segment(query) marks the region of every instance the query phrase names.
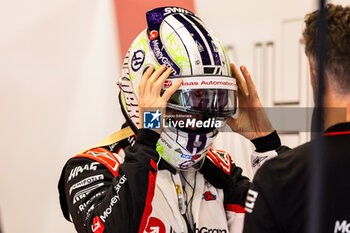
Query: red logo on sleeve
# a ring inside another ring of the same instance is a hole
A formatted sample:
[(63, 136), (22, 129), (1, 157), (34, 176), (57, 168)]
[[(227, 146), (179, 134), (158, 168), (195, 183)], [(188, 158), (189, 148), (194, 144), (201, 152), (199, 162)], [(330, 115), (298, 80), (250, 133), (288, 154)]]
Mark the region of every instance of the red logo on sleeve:
[(92, 231), (95, 233), (103, 233), (104, 229), (104, 226), (102, 222), (98, 216), (96, 216), (93, 220)]
[(113, 153), (103, 148), (93, 148), (93, 149), (86, 151), (83, 153), (76, 156), (74, 157), (82, 157), (89, 158), (101, 163), (107, 167), (115, 177), (116, 176), (118, 175), (118, 171), (120, 164), (120, 163), (117, 158), (113, 155)]

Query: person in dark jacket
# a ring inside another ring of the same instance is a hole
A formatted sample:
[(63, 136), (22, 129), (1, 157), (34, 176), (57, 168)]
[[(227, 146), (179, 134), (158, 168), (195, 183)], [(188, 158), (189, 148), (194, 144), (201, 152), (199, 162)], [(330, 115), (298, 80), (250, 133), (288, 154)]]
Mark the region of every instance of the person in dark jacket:
[[(244, 233), (249, 233), (308, 232), (308, 222), (310, 218), (308, 208), (310, 201), (317, 195), (321, 195), (322, 209), (320, 216), (319, 232), (350, 232), (350, 171), (349, 167), (350, 161), (350, 36), (350, 7), (328, 4), (326, 8), (326, 44), (325, 51), (326, 55), (325, 64), (325, 88), (323, 96), (324, 122), (324, 131), (322, 136), (310, 142), (288, 151), (271, 160), (267, 161), (257, 172), (247, 196), (244, 229)], [(317, 59), (316, 55), (318, 22), (319, 10), (305, 16), (306, 26), (303, 33), (305, 44), (305, 51), (309, 61), (312, 86), (315, 100), (318, 93)], [(323, 178), (321, 182), (321, 193), (309, 193), (311, 171), (312, 163), (311, 156), (317, 145), (322, 145), (324, 166), (323, 167)]]

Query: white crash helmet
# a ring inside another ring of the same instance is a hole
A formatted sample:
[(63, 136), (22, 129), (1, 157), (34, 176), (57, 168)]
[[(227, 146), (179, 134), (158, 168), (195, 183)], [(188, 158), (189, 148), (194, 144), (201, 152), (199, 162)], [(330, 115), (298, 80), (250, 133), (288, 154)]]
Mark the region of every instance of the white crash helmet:
[[(163, 89), (167, 88), (179, 78), (183, 78), (183, 84), (172, 96), (169, 101), (167, 107), (181, 112), (195, 114), (205, 117), (206, 119), (219, 117), (223, 119), (227, 116), (236, 114), (237, 108), (237, 89), (236, 80), (231, 76), (231, 72), (229, 59), (223, 46), (215, 34), (193, 13), (185, 9), (177, 7), (162, 7), (151, 10), (146, 13), (148, 28), (139, 34), (130, 47), (123, 62), (121, 78), (118, 83), (121, 91), (119, 96), (123, 112), (135, 132), (140, 124), (138, 106), (139, 92), (138, 88), (142, 75), (151, 65), (156, 69), (163, 64), (174, 69), (172, 75), (165, 81)], [(191, 131), (174, 127), (170, 127), (163, 131), (157, 143), (157, 151), (165, 160), (178, 170), (185, 170), (191, 167), (198, 169), (206, 154), (212, 145), (218, 133), (216, 127), (201, 131)]]

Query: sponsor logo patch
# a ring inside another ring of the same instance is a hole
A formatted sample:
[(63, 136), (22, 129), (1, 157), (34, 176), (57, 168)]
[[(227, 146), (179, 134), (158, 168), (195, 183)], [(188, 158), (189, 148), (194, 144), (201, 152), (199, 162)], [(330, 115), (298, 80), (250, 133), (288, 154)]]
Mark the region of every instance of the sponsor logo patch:
[(190, 159), (192, 160), (196, 160), (201, 157), (201, 154), (197, 154), (195, 155)]
[(81, 211), (77, 213), (79, 213), (83, 211), (84, 211), (84, 210), (88, 204), (89, 204), (96, 198), (100, 196), (104, 193), (105, 193), (105, 191), (101, 191), (103, 192), (100, 192), (96, 194), (87, 201), (86, 202), (79, 205), (79, 211)]
[[(180, 87), (179, 86), (179, 90), (184, 89), (205, 89), (209, 88), (216, 89), (222, 89), (237, 90), (237, 85), (235, 80), (231, 78), (227, 77), (225, 77), (219, 78), (222, 80), (212, 81), (208, 81), (208, 77), (198, 77), (194, 78), (188, 78), (184, 79)], [(167, 89), (171, 87), (177, 80), (178, 82), (178, 78), (173, 78), (170, 80), (166, 80), (163, 84), (163, 89)]]
[(145, 52), (142, 50), (139, 50), (135, 51), (132, 57), (131, 63), (131, 67), (134, 72), (136, 72), (141, 68), (143, 63), (145, 59)]
[(257, 196), (258, 196), (258, 192), (257, 192), (253, 190), (249, 189), (246, 200), (245, 209), (246, 212), (251, 213), (253, 212), (253, 210)]
[(208, 191), (204, 193), (202, 197), (202, 200), (211, 201), (212, 200), (216, 200), (216, 195), (214, 195), (209, 191)]
[(265, 160), (268, 156), (257, 156), (253, 161), (253, 167), (255, 167), (261, 165), (261, 162)]
[(211, 148), (207, 153), (207, 157), (217, 166), (221, 168), (222, 168), (222, 170), (228, 174), (230, 174), (232, 165), (231, 162), (231, 158), (229, 154), (227, 152), (214, 149)]
[(119, 142), (116, 142), (110, 145), (109, 146), (109, 150), (112, 151), (113, 151), (116, 146), (117, 146)]
[(129, 66), (127, 65), (129, 62), (129, 55), (130, 51), (128, 51), (127, 54), (124, 59), (122, 69), (122, 77), (119, 81), (118, 83), (119, 87), (122, 91), (123, 97), (125, 101), (126, 109), (128, 112), (130, 119), (136, 123), (137, 126), (139, 123), (138, 99), (135, 94), (133, 88), (133, 86), (130, 80), (130, 73)]
[(164, 14), (165, 16), (172, 13), (181, 13), (186, 14), (193, 15), (193, 13), (185, 9), (177, 7), (168, 7), (164, 9)]
[(104, 185), (103, 183), (99, 183), (95, 185), (82, 190), (76, 193), (73, 198), (73, 204), (74, 204), (79, 201), (83, 199), (92, 191)]
[(100, 175), (92, 176), (78, 182), (74, 184), (70, 187), (69, 194), (71, 194), (71, 192), (75, 189), (80, 188), (95, 182), (96, 181), (105, 179), (104, 178), (104, 177), (101, 173)]
[(149, 39), (152, 40), (153, 40), (158, 37), (158, 32), (155, 30), (153, 30), (149, 32)]
[(147, 228), (146, 226), (145, 232), (148, 233), (166, 233), (166, 229), (164, 223), (159, 219), (155, 217), (150, 217), (148, 221)]
[(194, 160), (198, 159), (201, 155), (202, 154), (191, 155), (185, 154), (181, 154), (180, 156), (181, 158)]
[(122, 186), (126, 181), (127, 179), (125, 175), (123, 175), (120, 179), (118, 184), (114, 185), (115, 195), (111, 198), (109, 206), (103, 211), (102, 215), (100, 215), (100, 220), (101, 218), (102, 222), (105, 222), (108, 217), (109, 217), (113, 210), (113, 206), (119, 201), (120, 201), (119, 192), (122, 187)]
[(215, 228), (213, 229), (205, 227), (197, 228), (195, 223), (195, 233), (227, 233), (227, 230), (225, 229), (215, 229)]
[(104, 229), (104, 225), (103, 224), (98, 216), (97, 216), (93, 219), (92, 232), (97, 233), (103, 233)]
[(173, 72), (172, 74), (176, 76), (178, 73), (176, 68), (172, 66), (172, 61), (169, 61), (169, 60), (166, 54), (162, 54), (164, 53), (162, 52), (163, 51), (165, 51), (161, 49), (159, 43), (160, 42), (158, 39), (156, 40), (151, 41), (151, 46), (153, 49), (155, 55), (157, 59), (160, 64), (164, 64), (169, 68), (173, 68)]
[(76, 156), (77, 157), (83, 157), (92, 159), (97, 161), (101, 163), (107, 167), (111, 172), (114, 176), (117, 176), (118, 175), (118, 171), (120, 164), (120, 163), (117, 158), (113, 155), (113, 153), (103, 148), (94, 148)]
[(67, 181), (68, 182), (72, 179), (74, 178), (85, 171), (94, 170), (94, 172), (97, 168), (96, 165), (100, 164), (96, 162), (92, 162), (92, 163), (84, 165), (85, 166), (78, 166), (72, 169), (70, 173), (69, 177)]
[(172, 81), (170, 80), (165, 80), (163, 84), (163, 88), (166, 89), (171, 87), (172, 85)]

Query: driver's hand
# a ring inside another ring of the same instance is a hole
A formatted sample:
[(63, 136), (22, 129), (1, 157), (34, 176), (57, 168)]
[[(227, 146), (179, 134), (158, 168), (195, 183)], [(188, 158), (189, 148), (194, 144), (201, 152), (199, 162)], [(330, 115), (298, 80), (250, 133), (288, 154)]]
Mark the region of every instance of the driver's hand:
[(246, 67), (241, 65), (240, 69), (243, 75), (243, 77), (233, 64), (231, 64), (232, 75), (237, 79), (238, 89), (239, 112), (237, 120), (230, 117), (227, 118), (227, 123), (232, 130), (250, 140), (265, 136), (273, 132), (274, 129), (264, 110), (260, 100), (254, 84), (250, 75)]
[[(164, 115), (166, 107), (168, 101), (175, 91), (180, 87), (182, 83), (182, 79), (180, 79), (164, 92), (162, 96), (160, 95), (164, 82), (169, 76), (172, 72), (172, 68), (166, 68), (166, 65), (161, 65), (155, 72), (153, 67), (148, 68), (142, 77), (139, 86), (139, 117), (140, 119), (139, 128), (143, 128), (143, 112), (148, 109), (152, 109), (152, 111), (157, 111), (158, 109), (160, 113)], [(162, 126), (161, 129), (152, 129), (156, 132), (160, 134), (162, 131)]]

